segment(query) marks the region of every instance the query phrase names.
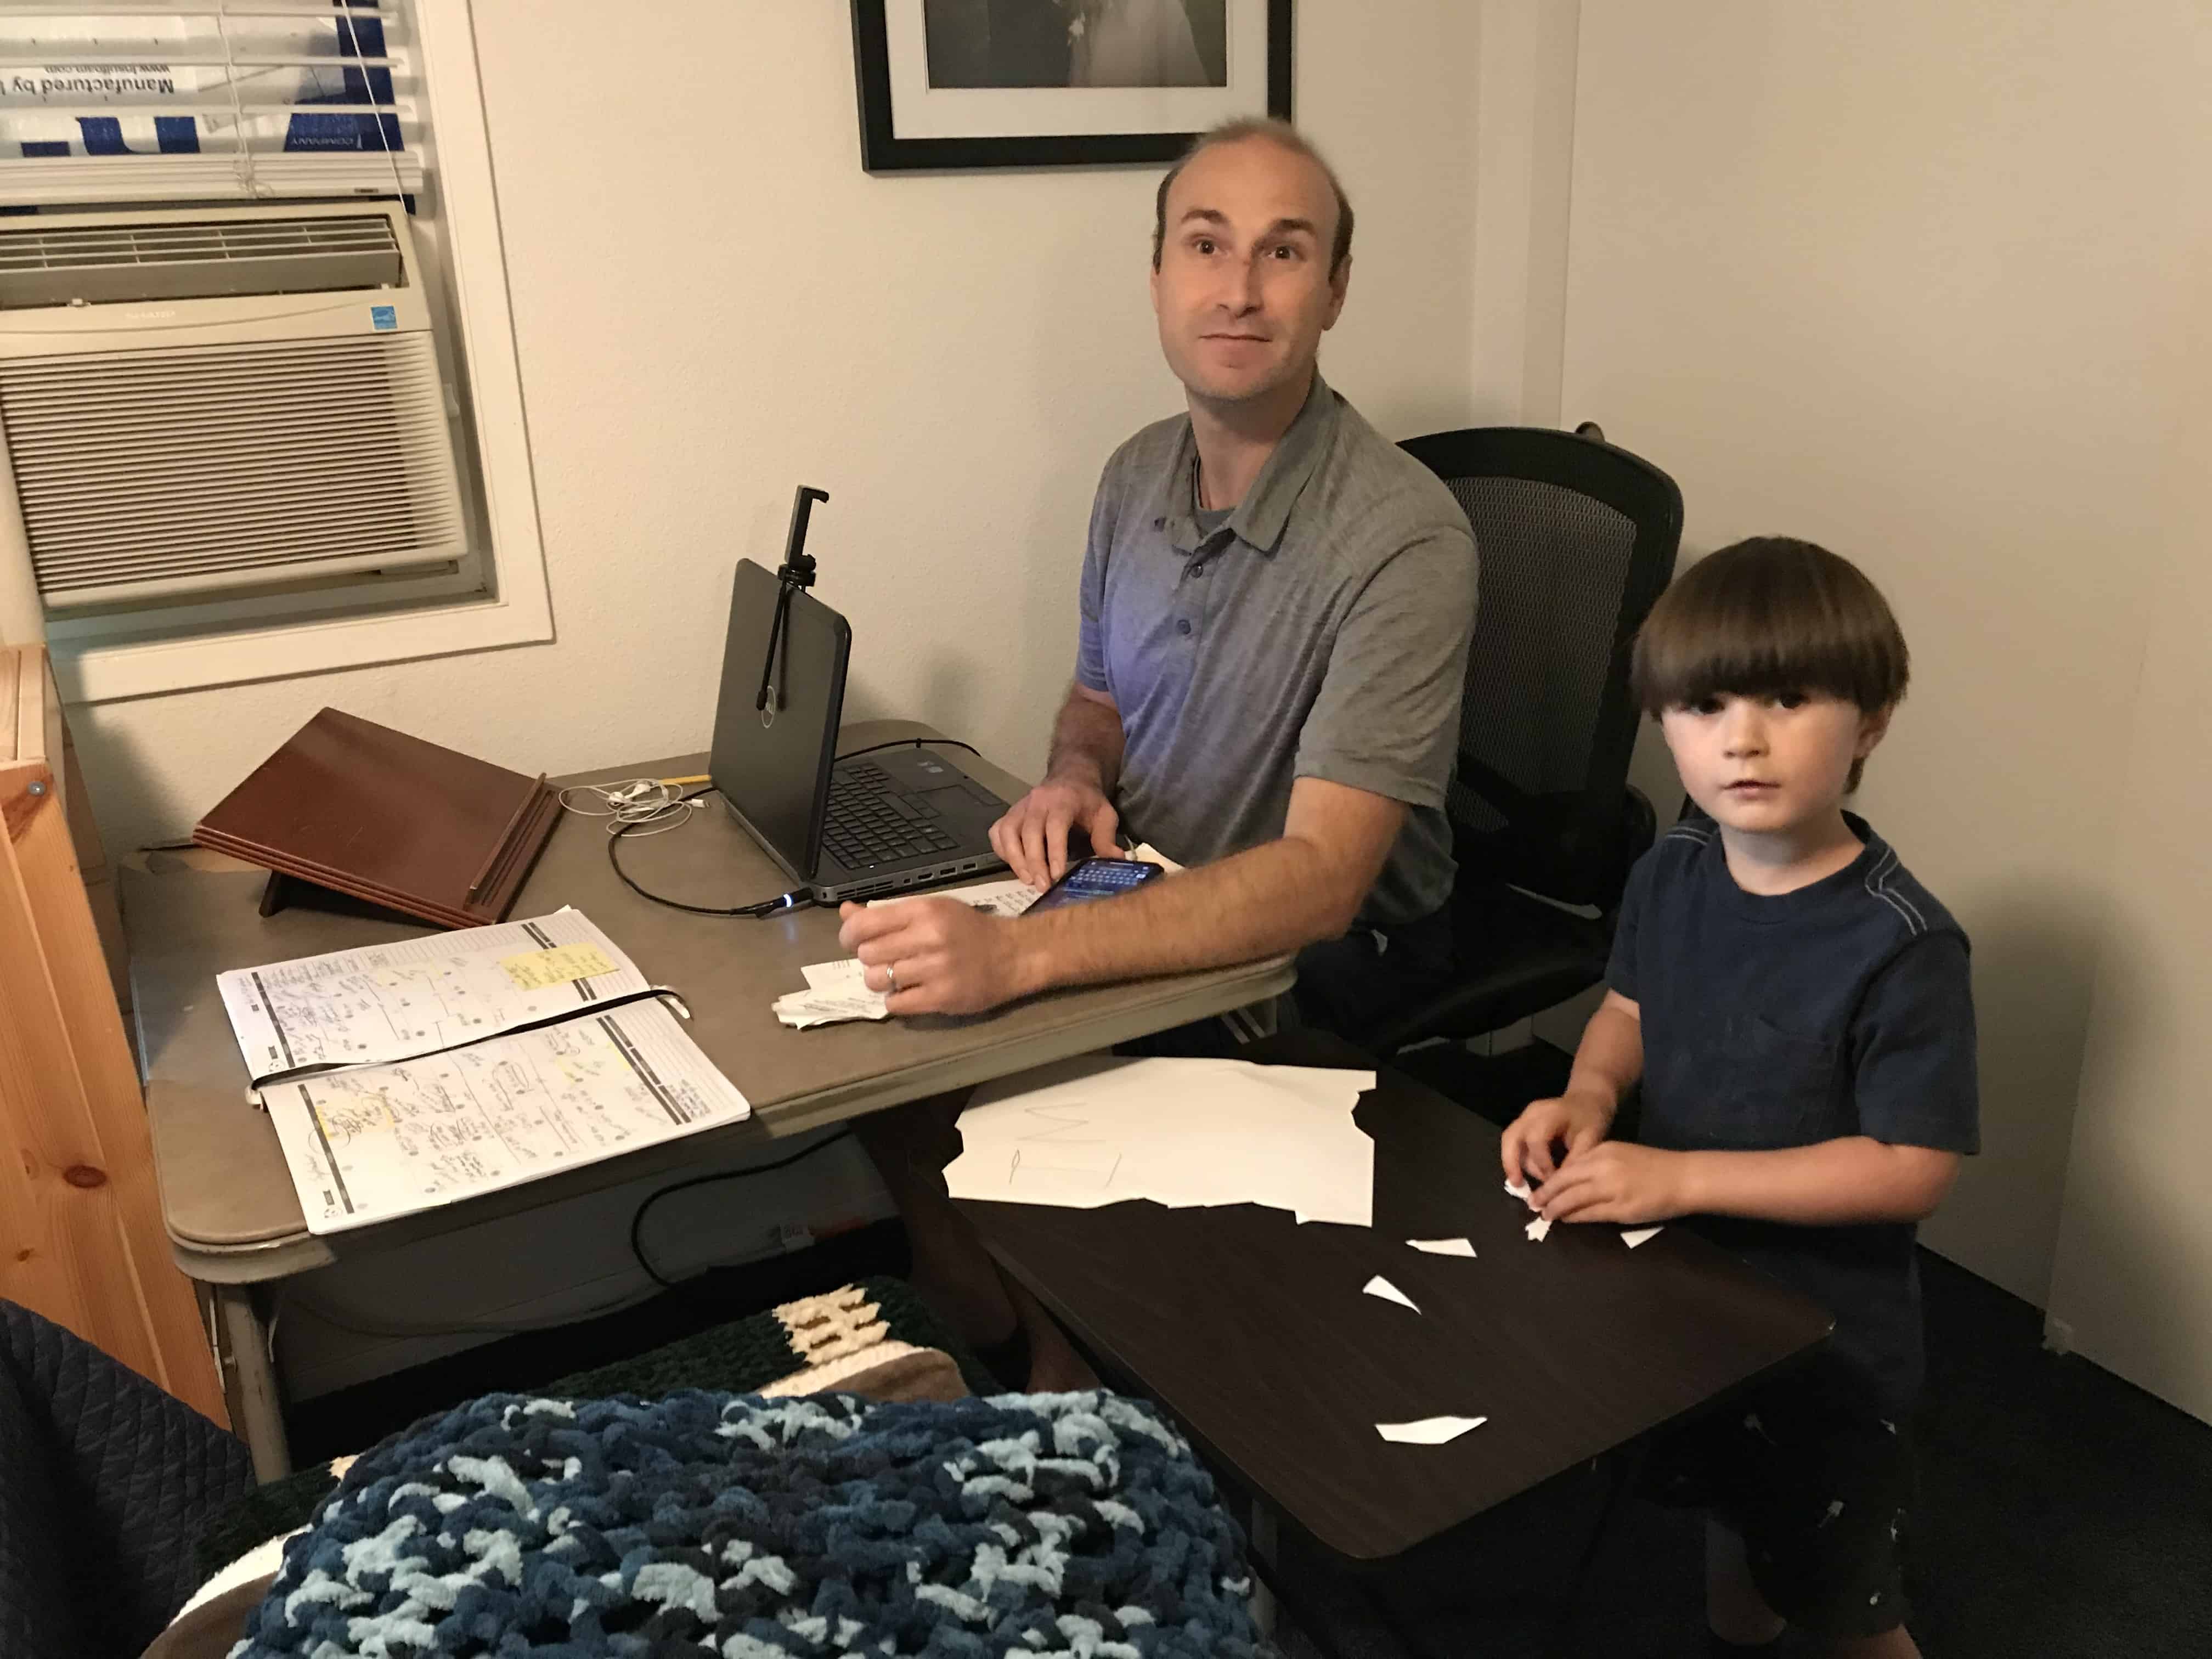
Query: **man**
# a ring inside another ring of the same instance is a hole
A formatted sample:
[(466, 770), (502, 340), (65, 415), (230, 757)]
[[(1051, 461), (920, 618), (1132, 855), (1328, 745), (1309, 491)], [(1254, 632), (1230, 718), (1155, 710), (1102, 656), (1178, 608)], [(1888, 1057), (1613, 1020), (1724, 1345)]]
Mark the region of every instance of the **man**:
[[(1161, 183), (1151, 289), (1164, 356), (1186, 389), (1188, 413), (1139, 432), (1109, 460), (1094, 506), (1081, 586), (1081, 638), (1075, 680), (1057, 722), (1045, 779), (993, 828), (994, 845), (1021, 878), (1043, 886), (1066, 869), (1071, 831), (1109, 854), (1122, 828), (1192, 869), (1107, 902), (1008, 921), (943, 899), (844, 908), (841, 937), (895, 1014), (978, 1012), (1049, 988), (1215, 966), (1299, 951), (1298, 1013), (1358, 1040), (1383, 1014), (1447, 978), (1454, 964), (1444, 908), (1455, 872), (1443, 807), (1475, 602), (1476, 559), (1466, 518), (1440, 481), (1376, 433), (1317, 374), (1318, 341), (1342, 312), (1350, 273), (1351, 210), (1331, 170), (1286, 124), (1248, 119), (1209, 132)], [(1013, 1318), (995, 1276), (945, 1196), (939, 1171), (957, 1145), (950, 1118), (933, 1103), (866, 1120), (863, 1134), (910, 1224), (918, 1284), (987, 1347)], [(1037, 1347), (1033, 1384), (1073, 1387), (1081, 1372), (1045, 1324), (1024, 1321)]]

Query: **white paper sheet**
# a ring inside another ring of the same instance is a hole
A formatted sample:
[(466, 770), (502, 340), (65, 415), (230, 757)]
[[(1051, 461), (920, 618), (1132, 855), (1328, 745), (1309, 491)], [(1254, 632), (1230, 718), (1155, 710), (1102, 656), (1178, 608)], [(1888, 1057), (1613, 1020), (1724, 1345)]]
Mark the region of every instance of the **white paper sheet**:
[(1504, 1184), (1504, 1190), (1510, 1195), (1526, 1203), (1532, 1196), (1532, 1189), (1526, 1185), (1508, 1180)]
[[(570, 908), (533, 920), (434, 933), (403, 941), (218, 974), (217, 988), (254, 1082), (321, 1066), (386, 1062), (423, 1055), (646, 991), (650, 984), (621, 951), (580, 911)], [(530, 959), (564, 946), (590, 947), (611, 965), (611, 971), (548, 983), (526, 984), (546, 977)]]
[(1405, 1241), (1411, 1248), (1433, 1255), (1472, 1258), (1477, 1254), (1468, 1239), (1462, 1237), (1427, 1240), (1411, 1239)]
[(1396, 1303), (1417, 1313), (1420, 1311), (1417, 1304), (1405, 1293), (1380, 1275), (1376, 1275), (1363, 1288), (1363, 1293)]
[(1540, 1243), (1545, 1240), (1552, 1228), (1553, 1224), (1550, 1218), (1539, 1214), (1528, 1223), (1524, 1230), (1525, 1236), (1529, 1241)]
[(716, 1070), (659, 1002), (647, 1001), (396, 1064), (347, 1069), (267, 1086), (262, 1091), (312, 1233), (335, 1232), (489, 1192), (748, 1116), (750, 1103)]
[(972, 908), (995, 915), (1010, 918), (1022, 915), (1041, 895), (1041, 890), (1016, 879), (1009, 878), (959, 888), (906, 894), (871, 901), (877, 904), (894, 904), (916, 898), (939, 897), (959, 899)]
[(1372, 1221), (1373, 1144), (1352, 1120), (1359, 1093), (1374, 1085), (1372, 1072), (1263, 1066), (1231, 1060), (1119, 1060), (1093, 1056), (1048, 1066), (979, 1089), (959, 1122), (965, 1151), (945, 1173), (953, 1196), (1085, 1208), (1146, 1198), (1171, 1207), (1250, 1202), (1286, 1209), (1303, 1218), (1364, 1226)]
[(1432, 1445), (1445, 1443), (1487, 1422), (1487, 1417), (1440, 1416), (1404, 1423), (1375, 1425), (1378, 1434), (1387, 1441), (1402, 1443)]
[(1647, 1242), (1664, 1229), (1656, 1225), (1640, 1229), (1625, 1230), (1622, 1234), (1623, 1242), (1629, 1249), (1634, 1249)]

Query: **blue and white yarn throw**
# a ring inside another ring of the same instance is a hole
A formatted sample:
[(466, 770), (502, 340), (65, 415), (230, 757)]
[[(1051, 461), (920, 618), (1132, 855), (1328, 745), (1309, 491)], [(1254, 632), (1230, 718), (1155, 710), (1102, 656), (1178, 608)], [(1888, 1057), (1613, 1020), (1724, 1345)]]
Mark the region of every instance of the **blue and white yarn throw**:
[(358, 1460), (308, 1530), (287, 1545), (283, 1568), (230, 1659), (428, 1659), (428, 1656), (762, 1659), (839, 1655), (1121, 1659), (1258, 1654), (1242, 1542), (1183, 1440), (1142, 1404), (1104, 1392), (886, 1404), (844, 1395), (778, 1400), (690, 1390), (655, 1401), (484, 1396), (416, 1425)]

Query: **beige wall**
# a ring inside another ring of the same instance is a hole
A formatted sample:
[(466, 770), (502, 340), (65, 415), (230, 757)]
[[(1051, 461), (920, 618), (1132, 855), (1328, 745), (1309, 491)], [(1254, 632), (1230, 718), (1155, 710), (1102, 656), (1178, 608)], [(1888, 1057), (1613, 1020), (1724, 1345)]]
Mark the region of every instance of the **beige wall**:
[[(2177, 323), (2202, 307), (2211, 152), (2204, 116), (2205, 13), (2184, 1), (1964, 7), (1881, 0), (1846, 6), (1584, 0), (1577, 74), (1564, 407), (1672, 471), (1686, 495), (1686, 555), (1761, 531), (1811, 536), (1862, 562), (1894, 600), (1916, 653), (1914, 690), (1863, 788), (1863, 807), (1972, 935), (1982, 1041), (1985, 1148), (1927, 1235), (1940, 1249), (2038, 1303), (2050, 1282), (2099, 944), (2112, 937), (2118, 962), (2147, 947), (2125, 935), (2146, 908), (2165, 908), (2172, 941), (2212, 921), (2203, 884), (2184, 896), (2148, 855), (2147, 799), (2123, 791), (2148, 618), (2171, 592), (2172, 476), (2202, 477), (2172, 417), (2205, 394), (2207, 354)], [(2179, 1080), (2186, 1044), (2113, 985), (2110, 1022), (2144, 1018), (2114, 1042), (2108, 1095)], [(2170, 1194), (2206, 1237), (2201, 1166)], [(2142, 1139), (2184, 1109), (2130, 1094)], [(2194, 772), (2203, 751), (2159, 757)]]
[[(1097, 470), (1122, 436), (1180, 404), (1159, 355), (1145, 292), (1154, 168), (870, 179), (859, 167), (848, 7), (825, 0), (665, 0), (623, 9), (619, 30), (584, 0), (476, 0), (475, 13), (557, 638), (556, 643), (106, 705), (76, 714), (106, 836), (118, 848), (176, 836), (325, 702), (522, 769), (561, 771), (706, 744), (733, 560), (777, 562), (793, 485), (807, 481), (833, 497), (813, 518), (823, 593), (854, 623), (854, 712), (915, 714), (1020, 767), (1035, 765), (1073, 659), (1073, 581)], [(1298, 114), (1338, 161), (1360, 213), (1352, 299), (1322, 359), (1331, 378), (1394, 436), (1465, 422), (1470, 398), (1474, 18), (1450, 0), (1384, 9), (1313, 3), (1298, 9)]]
[[(2212, 231), (2200, 217), (2191, 257), (2195, 291), (2176, 283), (2163, 325), (2179, 365), (2194, 368), (2174, 404), (2150, 412), (2166, 459), (2167, 527), (2130, 742), (2108, 750), (2120, 811), (2111, 860), (2117, 879), (2112, 923), (2099, 969), (2049, 1308), (2055, 1337), (2207, 1420), (2212, 1420), (2212, 514), (2204, 458), (2212, 439), (2212, 323), (2205, 307), (2204, 274), (2212, 271)], [(2198, 146), (2199, 169), (2212, 167), (2211, 146)]]

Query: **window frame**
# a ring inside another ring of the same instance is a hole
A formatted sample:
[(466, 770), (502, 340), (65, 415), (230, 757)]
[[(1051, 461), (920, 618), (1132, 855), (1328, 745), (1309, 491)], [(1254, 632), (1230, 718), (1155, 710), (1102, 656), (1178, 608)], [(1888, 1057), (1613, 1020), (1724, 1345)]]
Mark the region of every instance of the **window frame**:
[(196, 636), (101, 641), (52, 641), (53, 667), (66, 702), (91, 703), (548, 641), (555, 635), (470, 0), (415, 0), (413, 15), (437, 174), (434, 187), (456, 336), (449, 343), (465, 368), (466, 400), (479, 459), (490, 592), (482, 597), (424, 605), (422, 608), (327, 616)]

